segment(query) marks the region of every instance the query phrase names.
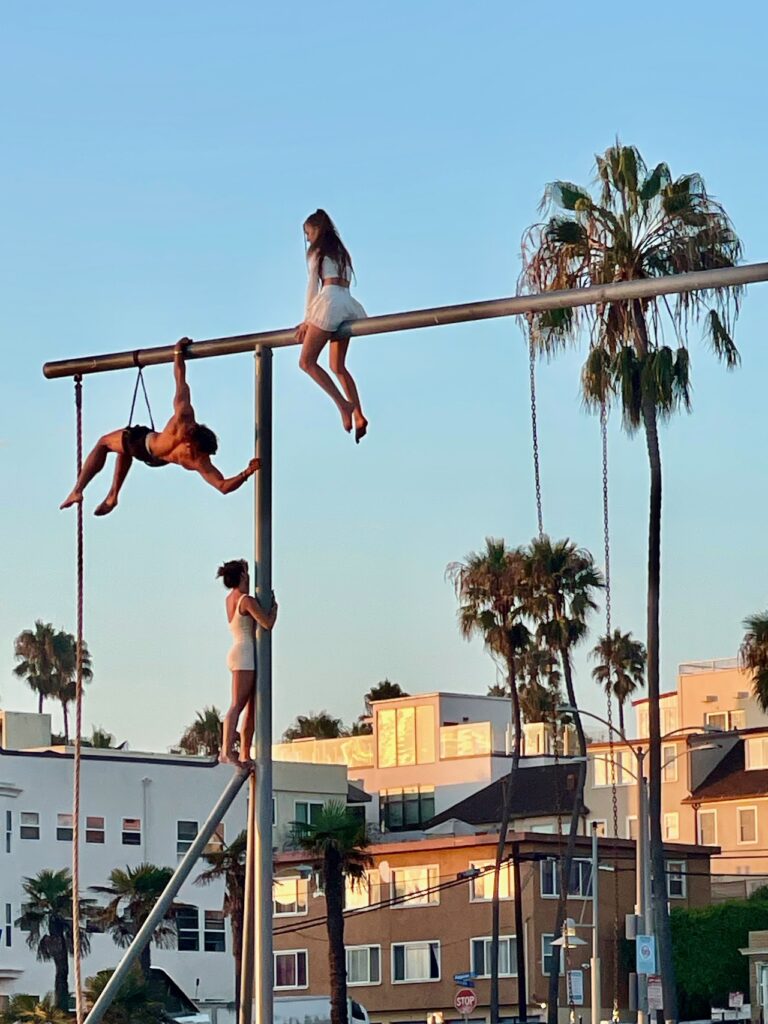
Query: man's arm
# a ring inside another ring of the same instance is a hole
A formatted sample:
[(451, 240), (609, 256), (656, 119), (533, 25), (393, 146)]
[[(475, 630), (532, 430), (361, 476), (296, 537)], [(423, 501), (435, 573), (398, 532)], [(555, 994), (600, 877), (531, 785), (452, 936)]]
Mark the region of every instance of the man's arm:
[(177, 418), (194, 417), (194, 412), (191, 402), (191, 393), (186, 380), (186, 370), (184, 352), (191, 339), (183, 338), (176, 343), (174, 350), (174, 376), (176, 388), (174, 399), (174, 414)]
[(229, 494), (239, 489), (260, 467), (260, 462), (257, 458), (250, 461), (248, 467), (240, 473), (230, 478), (225, 478), (221, 472), (211, 463), (210, 459), (207, 459), (196, 467), (198, 472), (205, 481), (223, 494)]

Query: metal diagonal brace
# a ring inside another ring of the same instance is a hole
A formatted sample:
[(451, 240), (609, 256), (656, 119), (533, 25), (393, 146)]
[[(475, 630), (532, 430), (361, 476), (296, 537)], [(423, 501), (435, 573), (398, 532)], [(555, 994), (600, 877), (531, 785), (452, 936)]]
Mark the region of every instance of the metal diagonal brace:
[[(750, 284), (768, 281), (768, 262), (703, 271), (658, 278), (613, 283), (604, 285), (526, 295), (382, 315), (342, 324), (337, 333), (339, 337), (357, 337), (539, 312), (550, 309), (565, 308)], [(49, 379), (135, 367), (152, 365), (172, 362), (174, 345), (141, 349), (136, 357), (135, 350), (45, 363), (43, 373)], [(189, 360), (251, 351), (257, 346), (277, 348), (298, 344), (294, 328), (275, 331), (240, 335), (194, 342), (186, 348), (185, 355)]]

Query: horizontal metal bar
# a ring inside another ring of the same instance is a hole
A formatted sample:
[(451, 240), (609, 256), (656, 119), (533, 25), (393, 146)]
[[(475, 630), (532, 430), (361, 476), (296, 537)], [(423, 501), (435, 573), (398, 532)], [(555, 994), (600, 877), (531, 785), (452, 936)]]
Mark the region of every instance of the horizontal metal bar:
[[(768, 281), (768, 262), (697, 272), (658, 278), (611, 283), (605, 285), (489, 300), (382, 315), (344, 323), (338, 330), (338, 337), (358, 337), (539, 312), (550, 309), (572, 307), (740, 285)], [(166, 363), (173, 360), (173, 345), (45, 363), (43, 373), (48, 379)], [(251, 351), (257, 346), (279, 348), (297, 344), (294, 328), (211, 339), (193, 342), (186, 350), (187, 359), (197, 359)]]

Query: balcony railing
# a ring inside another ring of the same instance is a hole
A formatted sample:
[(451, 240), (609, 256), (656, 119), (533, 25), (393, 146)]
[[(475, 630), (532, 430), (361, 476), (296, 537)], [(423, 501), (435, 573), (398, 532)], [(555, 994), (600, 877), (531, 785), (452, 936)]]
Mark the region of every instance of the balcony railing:
[(345, 765), (351, 768), (366, 768), (374, 766), (374, 738), (371, 734), (351, 737), (343, 737), (336, 739), (305, 739), (273, 745), (273, 760), (278, 761), (317, 764)]
[(479, 722), (477, 723), (463, 723), (451, 726), (441, 726), (440, 731), (440, 760), (486, 755), (492, 754), (492, 727), (490, 722)]

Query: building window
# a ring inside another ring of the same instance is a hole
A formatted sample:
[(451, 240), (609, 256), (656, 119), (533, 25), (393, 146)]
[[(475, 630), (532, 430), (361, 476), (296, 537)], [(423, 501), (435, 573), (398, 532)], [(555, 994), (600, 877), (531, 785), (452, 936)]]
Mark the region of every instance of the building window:
[(631, 750), (614, 747), (612, 759), (609, 752), (593, 755), (594, 786), (611, 786), (615, 780), (615, 785), (631, 785), (635, 781), (633, 776), (635, 772), (633, 765), (635, 758)]
[(698, 829), (699, 833), (698, 840), (700, 844), (710, 846), (717, 846), (717, 812), (715, 808), (708, 810), (700, 810), (698, 816)]
[(592, 834), (593, 827), (597, 836), (603, 838), (607, 836), (607, 823), (605, 819), (593, 819), (590, 823), (590, 834)]
[(370, 946), (346, 946), (347, 985), (378, 985), (381, 981), (381, 947), (377, 945)]
[(376, 726), (378, 753), (378, 764), (379, 768), (431, 763), (435, 762), (435, 709), (433, 705), (424, 705), (381, 710), (376, 713)]
[(294, 950), (274, 952), (274, 989), (292, 989), (308, 987), (308, 976), (307, 965), (308, 955), (306, 950)]
[(40, 840), (40, 820), (38, 812), (20, 812), (20, 838), (23, 840)]
[[(470, 862), (470, 869), (476, 869), (480, 871), (479, 875), (471, 879), (470, 898), (471, 902), (483, 902), (492, 900), (495, 870), (495, 861), (490, 861)], [(499, 899), (510, 899), (513, 891), (511, 864), (507, 862), (500, 865), (499, 880)]]
[[(590, 860), (582, 859), (573, 859), (571, 866), (568, 895), (572, 897), (585, 898), (592, 896), (592, 865)], [(541, 861), (540, 873), (541, 883), (541, 895), (545, 898), (558, 898), (560, 893), (560, 861), (555, 858), (547, 858)]]
[(677, 812), (664, 813), (664, 841), (675, 841), (679, 839), (679, 816)]
[(542, 967), (542, 972), (546, 977), (551, 974), (554, 964), (553, 958), (558, 958), (560, 965), (560, 975), (564, 974), (563, 967), (562, 947), (553, 946), (552, 941), (555, 935), (546, 933), (541, 935)]
[(392, 945), (392, 983), (440, 981), (440, 945), (439, 941), (400, 943)]
[[(471, 939), (471, 970), (478, 977), (490, 977), (492, 964), (491, 953), (492, 939), (488, 937)], [(516, 936), (512, 935), (499, 937), (499, 977), (517, 977), (516, 965), (517, 961)]]
[(223, 911), (211, 910), (204, 910), (204, 952), (225, 952), (226, 947), (225, 936), (225, 919)]
[(673, 705), (661, 708), (661, 731), (662, 735), (667, 735), (678, 729), (678, 722), (677, 707)]
[(757, 770), (768, 768), (768, 737), (760, 736), (752, 738), (748, 738), (745, 743), (745, 768), (748, 770)]
[(413, 866), (392, 870), (392, 899), (399, 901), (395, 906), (423, 906), (438, 905), (440, 901), (439, 893), (437, 889), (439, 882), (439, 868), (435, 866)]
[(177, 822), (177, 859), (180, 861), (190, 848), (198, 832), (198, 823), (195, 821), (181, 820)]
[(12, 824), (12, 812), (7, 809), (5, 816), (5, 852), (10, 854), (11, 850)]
[(348, 877), (345, 881), (345, 897), (344, 906), (346, 910), (352, 910), (366, 908), (380, 901), (380, 879), (378, 870), (373, 869), (368, 871), (362, 879), (355, 881)]
[(305, 825), (316, 825), (324, 805), (322, 802), (306, 801), (296, 801), (294, 805), (295, 817), (295, 823)]
[(741, 710), (734, 710), (705, 713), (705, 724), (715, 729), (726, 731), (732, 731), (744, 728), (745, 724), (745, 712), (742, 708)]
[(380, 801), (381, 823), (384, 831), (401, 831), (420, 827), (428, 822), (435, 814), (435, 792), (433, 786), (413, 786), (397, 789), (385, 789), (380, 792)]
[(671, 899), (684, 899), (686, 896), (686, 865), (684, 861), (667, 861), (666, 866), (667, 887), (668, 897)]
[(5, 904), (5, 946), (9, 949), (12, 945), (12, 934), (13, 930), (12, 925), (12, 904)]
[(626, 820), (626, 830), (628, 839), (636, 841), (638, 838), (638, 820), (636, 816), (628, 816)]
[(646, 738), (649, 732), (648, 725), (648, 712), (647, 708), (638, 708), (637, 715), (637, 726), (638, 736), (641, 738)]
[(92, 816), (86, 816), (86, 843), (100, 844), (104, 844), (105, 840), (105, 821), (104, 817)]
[(71, 842), (73, 837), (73, 818), (72, 814), (61, 813), (57, 815), (57, 823), (56, 840), (63, 841)]
[(199, 951), (199, 911), (197, 907), (189, 906), (184, 906), (177, 909), (175, 915), (178, 939), (178, 951)]
[(737, 841), (740, 844), (752, 844), (757, 843), (758, 839), (757, 826), (757, 809), (754, 807), (739, 807), (737, 811), (738, 830)]
[(273, 878), (273, 910), (274, 916), (284, 916), (303, 915), (308, 912), (307, 896), (308, 892), (308, 880), (297, 876)]
[(675, 744), (662, 745), (662, 780), (669, 783), (676, 782), (678, 777), (677, 768), (677, 750)]
[(137, 818), (122, 818), (122, 845), (141, 845), (141, 821)]

